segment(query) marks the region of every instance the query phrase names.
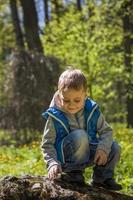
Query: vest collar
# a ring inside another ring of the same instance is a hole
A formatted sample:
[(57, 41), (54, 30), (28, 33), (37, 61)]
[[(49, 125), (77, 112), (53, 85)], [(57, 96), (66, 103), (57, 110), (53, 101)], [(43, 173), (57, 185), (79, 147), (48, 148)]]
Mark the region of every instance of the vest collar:
[(67, 132), (68, 134), (69, 132), (69, 131), (66, 125), (65, 126), (65, 122), (64, 124), (62, 120), (61, 120), (53, 114), (51, 112), (47, 111), (47, 112), (49, 115), (50, 116), (59, 122), (60, 122), (60, 124), (64, 127)]

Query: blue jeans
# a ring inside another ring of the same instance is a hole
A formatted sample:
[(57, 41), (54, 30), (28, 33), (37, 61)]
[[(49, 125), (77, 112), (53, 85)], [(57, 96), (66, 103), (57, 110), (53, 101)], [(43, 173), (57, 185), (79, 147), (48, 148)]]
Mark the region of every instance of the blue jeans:
[[(84, 130), (79, 129), (72, 131), (64, 140), (63, 145), (63, 149), (65, 160), (65, 164), (62, 165), (62, 168), (64, 172), (68, 172), (74, 170), (83, 170), (88, 167), (94, 165), (93, 161), (94, 161), (95, 152), (96, 152), (97, 145), (93, 144), (89, 144), (88, 136), (86, 132)], [(96, 182), (102, 182), (109, 178), (112, 178), (114, 173), (114, 169), (119, 160), (120, 156), (120, 146), (115, 142), (113, 142), (111, 149), (111, 151), (108, 157), (108, 159), (106, 165), (100, 165), (102, 166), (95, 165), (93, 169), (94, 170), (93, 175), (93, 180)]]

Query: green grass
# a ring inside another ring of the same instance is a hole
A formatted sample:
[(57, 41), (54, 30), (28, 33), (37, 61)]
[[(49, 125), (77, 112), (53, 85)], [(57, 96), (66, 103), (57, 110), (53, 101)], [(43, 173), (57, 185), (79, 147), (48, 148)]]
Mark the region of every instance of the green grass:
[[(38, 142), (34, 141), (28, 145), (18, 146), (20, 147), (15, 147), (13, 144), (9, 146), (1, 146), (0, 149), (0, 176), (12, 175), (19, 176), (28, 174), (29, 175), (45, 175), (48, 173), (47, 172), (43, 158), (40, 148), (41, 139), (38, 139)], [(126, 126), (118, 124), (120, 125), (113, 125), (114, 133), (114, 139), (118, 141), (118, 142), (121, 146), (121, 158), (119, 163), (115, 171), (115, 177), (117, 181), (118, 182), (122, 184), (123, 188), (122, 192), (128, 194), (133, 195), (133, 161), (133, 129), (128, 129), (124, 127)], [(85, 172), (86, 181), (87, 181), (92, 178), (91, 177), (92, 173), (92, 168), (87, 168)]]
[(24, 145), (20, 147), (8, 146), (10, 147), (5, 146), (1, 147), (0, 150), (0, 176), (11, 175), (18, 175), (16, 176), (28, 174), (31, 175), (42, 175), (46, 174), (46, 170), (45, 166), (38, 142), (32, 142), (32, 144), (28, 145)]

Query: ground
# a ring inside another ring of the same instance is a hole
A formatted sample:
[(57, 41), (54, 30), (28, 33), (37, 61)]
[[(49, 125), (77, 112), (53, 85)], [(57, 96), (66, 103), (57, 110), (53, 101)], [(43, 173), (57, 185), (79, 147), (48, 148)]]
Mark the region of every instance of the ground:
[(123, 194), (117, 192), (109, 191), (104, 189), (98, 188), (93, 188), (90, 186), (86, 184), (87, 185), (80, 186), (75, 184), (71, 184), (67, 182), (63, 182), (62, 180), (50, 181), (47, 177), (43, 176), (25, 176), (19, 177), (11, 176), (7, 176), (0, 179), (0, 199), (3, 200), (133, 200), (133, 197)]

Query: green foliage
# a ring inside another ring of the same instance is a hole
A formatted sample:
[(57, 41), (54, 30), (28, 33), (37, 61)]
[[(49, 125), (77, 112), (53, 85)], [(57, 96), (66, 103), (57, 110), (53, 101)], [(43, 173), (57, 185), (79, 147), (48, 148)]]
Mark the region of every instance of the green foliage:
[(0, 34), (0, 62), (1, 60), (6, 58), (6, 56), (9, 56), (9, 52), (10, 54), (12, 48), (14, 47), (15, 43), (15, 37), (12, 36), (14, 36), (14, 32), (11, 18), (9, 5), (9, 1), (7, 0), (4, 1), (2, 0), (0, 2), (0, 31), (1, 29)]
[[(15, 46), (15, 38), (14, 33), (13, 26), (11, 18), (9, 4), (9, 0), (0, 0), (0, 97), (3, 96), (3, 92), (2, 88), (5, 77), (5, 73), (8, 73), (8, 77), (7, 75), (8, 78), (10, 74), (7, 68), (7, 63), (8, 63), (10, 55), (12, 50)], [(2, 101), (1, 103), (3, 103)], [(7, 72), (6, 70), (7, 69)]]
[[(106, 113), (108, 118), (113, 121), (122, 120), (126, 120), (125, 109), (125, 104), (124, 85), (124, 81), (126, 77), (124, 70), (124, 58), (122, 46), (123, 35), (122, 34), (122, 23), (120, 19), (117, 15), (113, 13), (108, 10), (108, 5), (104, 4), (92, 6), (93, 2), (91, 6), (93, 12), (92, 16), (88, 11), (88, 7), (85, 7), (82, 12), (83, 13), (77, 11), (70, 5), (70, 10), (65, 13), (60, 22), (53, 18), (53, 19), (45, 29), (45, 35), (42, 39), (44, 43), (45, 49), (45, 53), (49, 55), (53, 55), (57, 57), (62, 60), (62, 66), (69, 65), (73, 65), (82, 69), (85, 73), (88, 80), (88, 94), (98, 102)], [(107, 11), (110, 14), (106, 15)], [(107, 18), (110, 16), (111, 20)]]
[[(34, 175), (46, 175), (47, 173), (46, 167), (43, 158), (40, 147), (41, 141), (38, 137), (38, 141), (33, 141), (31, 144), (27, 145), (22, 145), (16, 148), (13, 144), (9, 146), (1, 146), (0, 149), (0, 176), (11, 175), (16, 175), (18, 176), (27, 174)], [(133, 129), (128, 129), (124, 126), (126, 125), (118, 124), (119, 125), (113, 124), (114, 134), (114, 138), (121, 146), (121, 158), (115, 172), (115, 177), (118, 182), (122, 184), (123, 188), (122, 192), (125, 193), (129, 194), (133, 194), (133, 167), (132, 163), (133, 157), (132, 151), (133, 153)], [(86, 169), (85, 174), (86, 182), (88, 182), (91, 178), (92, 172), (93, 172), (91, 167)], [(7, 133), (5, 134), (8, 141), (9, 138)], [(3, 136), (3, 132), (1, 130), (0, 135), (2, 134)]]
[[(132, 96), (132, 91), (127, 91), (126, 85), (128, 85), (133, 78), (132, 68), (130, 73), (125, 70), (124, 58), (123, 31), (122, 16), (129, 13), (132, 18), (132, 8), (126, 11), (124, 10), (124, 6), (129, 0), (109, 1), (96, 1), (92, 0), (90, 1), (86, 1), (81, 12), (76, 9), (75, 1), (71, 1), (68, 5), (67, 3), (61, 12), (55, 14), (55, 8), (51, 8), (51, 20), (49, 24), (45, 26), (44, 35), (41, 37), (43, 44), (45, 56), (55, 57), (61, 60), (63, 70), (67, 65), (73, 65), (82, 69), (85, 73), (88, 80), (88, 95), (89, 95), (100, 104), (101, 108), (104, 112), (108, 119), (112, 121), (125, 122), (127, 113), (126, 102), (127, 95)], [(9, 0), (1, 0), (0, 7), (0, 85), (0, 94), (3, 98), (1, 105), (7, 107), (8, 101), (12, 100), (13, 87), (15, 79), (11, 70), (11, 62), (7, 64), (9, 60), (9, 56), (12, 50), (15, 46), (15, 38), (9, 5)], [(32, 73), (28, 81), (34, 81)], [(54, 76), (56, 76), (54, 71), (48, 66)], [(17, 84), (17, 86), (21, 88), (21, 84)], [(131, 39), (133, 36), (129, 32)], [(27, 91), (32, 91), (32, 87)], [(51, 80), (55, 79), (55, 77), (49, 79)], [(53, 69), (56, 68), (54, 63)], [(42, 71), (37, 68), (38, 72)], [(43, 94), (46, 98), (48, 95)], [(26, 66), (26, 70), (30, 70)], [(10, 57), (12, 61), (14, 59)], [(23, 69), (22, 65), (20, 68)], [(3, 80), (6, 79), (6, 82)], [(18, 69), (17, 65), (16, 69)]]

